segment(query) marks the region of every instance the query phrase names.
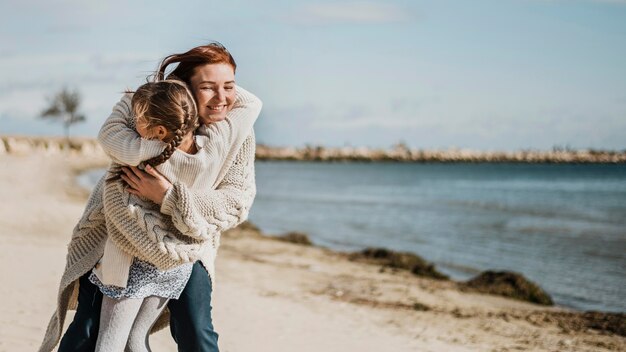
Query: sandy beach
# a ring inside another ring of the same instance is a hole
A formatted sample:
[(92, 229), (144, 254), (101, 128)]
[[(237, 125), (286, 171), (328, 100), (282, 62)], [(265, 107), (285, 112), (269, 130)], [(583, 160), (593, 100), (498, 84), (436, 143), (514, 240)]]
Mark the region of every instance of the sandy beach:
[[(626, 350), (626, 336), (600, 327), (591, 328), (581, 314), (554, 307), (545, 307), (505, 298), (461, 291), (457, 283), (418, 277), (406, 271), (382, 270), (380, 266), (351, 261), (345, 255), (322, 248), (278, 241), (247, 228), (228, 232), (223, 237), (217, 263), (217, 282), (213, 296), (214, 322), (222, 351), (552, 351), (611, 351)], [(0, 351), (33, 351), (38, 347), (55, 306), (57, 288), (65, 263), (66, 246), (86, 200), (87, 192), (76, 185), (76, 175), (89, 168), (105, 166), (108, 162), (102, 155), (59, 153), (47, 155), (42, 153), (6, 154), (0, 154), (0, 232), (2, 277), (6, 280), (1, 288), (0, 319)], [(150, 337), (153, 351), (174, 351), (175, 345), (167, 329)]]

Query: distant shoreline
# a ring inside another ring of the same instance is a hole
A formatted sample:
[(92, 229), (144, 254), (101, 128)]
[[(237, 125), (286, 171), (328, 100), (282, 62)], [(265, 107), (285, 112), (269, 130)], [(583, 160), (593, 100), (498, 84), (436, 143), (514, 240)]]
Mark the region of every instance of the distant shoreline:
[[(486, 151), (475, 151), (463, 149), (434, 150), (410, 149), (402, 144), (389, 149), (378, 149), (362, 147), (352, 147), (330, 148), (320, 146), (299, 148), (293, 147), (272, 147), (264, 145), (257, 145), (256, 159), (260, 161), (301, 161), (324, 162), (391, 162), (414, 163), (517, 163), (540, 164), (566, 164), (570, 163), (579, 164), (626, 164), (626, 150), (620, 151), (612, 151), (583, 149), (579, 150), (559, 149), (549, 151), (531, 150), (525, 150), (510, 152)], [(55, 154), (68, 151), (81, 154), (99, 156), (104, 154), (95, 138), (72, 138), (69, 144), (65, 138), (57, 137), (2, 135), (0, 139), (0, 154), (29, 154), (34, 152), (49, 154)]]

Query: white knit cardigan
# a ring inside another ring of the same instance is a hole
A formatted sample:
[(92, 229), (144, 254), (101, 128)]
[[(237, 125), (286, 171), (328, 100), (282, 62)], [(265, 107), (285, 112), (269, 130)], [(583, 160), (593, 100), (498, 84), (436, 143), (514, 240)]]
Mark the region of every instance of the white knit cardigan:
[[(254, 170), (255, 139), (252, 131), (238, 149), (230, 151), (225, 159), (212, 188), (193, 192), (183, 183), (175, 182), (166, 195), (160, 208), (162, 213), (172, 216), (172, 220), (180, 225), (205, 223), (204, 231), (199, 233), (198, 238), (187, 242), (196, 250), (198, 243), (206, 247), (213, 243), (219, 244), (219, 234), (223, 231), (236, 226), (246, 219), (256, 193)], [(66, 267), (59, 286), (57, 301), (57, 308), (51, 319), (39, 351), (51, 352), (60, 340), (67, 310), (76, 308), (79, 278), (94, 267), (103, 254), (107, 237), (107, 226), (103, 209), (104, 176), (97, 184), (89, 198), (83, 215), (74, 229), (68, 248)], [(164, 146), (163, 142), (140, 139), (129, 127), (134, 119), (131, 114), (129, 101), (123, 97), (115, 106), (107, 124), (101, 129), (98, 138), (107, 154), (117, 162), (130, 165), (137, 165), (142, 161), (160, 154)], [(181, 264), (181, 258), (175, 259), (176, 254), (185, 253), (185, 241), (181, 239), (168, 249), (166, 245), (170, 239), (163, 235), (162, 242), (147, 241), (140, 243), (132, 243), (121, 235), (117, 243), (123, 248), (134, 248), (139, 252), (146, 253), (150, 251), (155, 253), (152, 263), (163, 269)], [(239, 86), (235, 105), (228, 115), (245, 114), (251, 113), (258, 115), (262, 105), (260, 100), (252, 95), (245, 99), (246, 92)], [(214, 267), (215, 254), (205, 250), (198, 250), (198, 256), (206, 267)], [(169, 325), (169, 312), (166, 308), (153, 327), (152, 333)], [(203, 127), (207, 129), (215, 128), (210, 125)], [(206, 130), (199, 129), (199, 133), (206, 133)], [(134, 154), (127, 151), (140, 151)], [(165, 254), (161, 249), (166, 246)], [(106, 141), (118, 141), (113, 144)]]
[[(168, 269), (173, 266), (171, 260), (164, 262), (158, 257), (164, 253), (179, 264), (191, 262), (201, 259), (215, 286), (215, 273), (214, 264), (219, 244), (219, 234), (213, 226), (200, 216), (199, 211), (190, 207), (186, 202), (178, 203), (167, 202), (168, 206), (161, 209), (158, 205), (124, 191), (124, 181), (104, 183), (104, 212), (107, 225), (108, 238), (102, 258), (94, 271), (103, 284), (126, 287), (130, 267), (134, 257), (153, 263), (161, 269)], [(197, 153), (192, 155), (176, 150), (166, 162), (155, 168), (172, 183), (180, 183), (192, 192), (216, 188), (220, 170), (228, 156), (235, 153), (252, 130), (252, 126), (258, 117), (258, 112), (250, 109), (239, 109), (233, 114), (228, 115), (225, 120), (201, 127), (203, 135), (196, 135)], [(127, 160), (135, 158), (141, 150), (122, 150), (127, 139), (121, 138), (119, 133), (101, 133), (100, 144), (116, 146), (116, 151), (123, 151), (123, 154), (111, 155), (116, 160)], [(114, 118), (106, 121), (102, 129), (109, 132), (121, 122)], [(240, 102), (254, 102), (253, 95), (240, 88)], [(114, 161), (109, 170), (116, 170), (122, 165)], [(133, 95), (127, 94), (122, 100), (128, 104), (131, 100)], [(154, 251), (156, 243), (160, 252)]]

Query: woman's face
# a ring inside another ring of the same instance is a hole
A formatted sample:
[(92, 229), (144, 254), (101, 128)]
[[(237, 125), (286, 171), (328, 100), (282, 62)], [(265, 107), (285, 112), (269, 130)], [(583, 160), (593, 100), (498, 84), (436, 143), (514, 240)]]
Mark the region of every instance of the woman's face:
[(198, 109), (199, 118), (202, 123), (206, 124), (223, 120), (226, 116), (227, 112), (231, 110), (235, 100), (235, 76), (233, 68), (228, 64), (222, 63), (217, 64), (207, 64), (196, 68), (194, 74), (191, 78), (191, 88), (195, 96)]

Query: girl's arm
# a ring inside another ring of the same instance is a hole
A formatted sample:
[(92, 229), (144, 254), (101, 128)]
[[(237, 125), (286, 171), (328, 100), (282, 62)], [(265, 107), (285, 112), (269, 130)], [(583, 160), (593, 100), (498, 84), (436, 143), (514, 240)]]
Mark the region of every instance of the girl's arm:
[[(159, 140), (149, 140), (141, 138), (135, 129), (135, 119), (132, 113), (131, 104), (132, 94), (126, 93), (114, 107), (111, 114), (104, 123), (98, 134), (98, 141), (107, 155), (114, 161), (121, 164), (136, 166), (143, 161), (159, 155), (167, 145)], [(242, 88), (237, 86), (235, 102), (231, 111), (226, 115), (232, 129), (227, 134), (231, 140), (238, 138), (237, 133), (240, 129), (239, 125), (252, 125), (258, 116), (262, 105), (259, 99)]]
[(135, 119), (132, 114), (131, 105), (132, 94), (126, 93), (114, 107), (111, 114), (104, 123), (99, 132), (98, 137), (98, 141), (107, 155), (114, 161), (120, 164), (136, 166), (143, 161), (159, 155), (167, 145), (159, 140), (149, 140), (141, 138), (135, 129)]

